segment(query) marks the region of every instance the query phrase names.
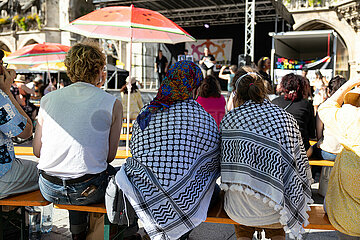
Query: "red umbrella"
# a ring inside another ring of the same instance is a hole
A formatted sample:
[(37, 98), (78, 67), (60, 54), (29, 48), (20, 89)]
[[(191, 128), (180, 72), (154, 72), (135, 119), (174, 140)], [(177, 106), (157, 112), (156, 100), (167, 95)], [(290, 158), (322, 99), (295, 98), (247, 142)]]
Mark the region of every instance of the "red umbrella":
[[(151, 10), (140, 8), (136, 8), (132, 5), (128, 7), (121, 6), (117, 7), (108, 7), (99, 9), (92, 12), (71, 22), (68, 26), (64, 27), (63, 30), (69, 31), (93, 38), (111, 39), (115, 40), (130, 41), (130, 56), (132, 52), (132, 42), (147, 42), (170, 43), (174, 44), (182, 42), (195, 41), (195, 39), (183, 29), (172, 21), (161, 14)], [(128, 90), (127, 121), (129, 124), (130, 118), (130, 97), (131, 81), (128, 81)], [(129, 125), (128, 123), (127, 131), (126, 152), (128, 152), (129, 142)], [(130, 64), (129, 79), (131, 79), (131, 74), (132, 58), (130, 57)]]
[(129, 7), (107, 7), (96, 10), (73, 21), (62, 29), (93, 38), (97, 38), (119, 40), (137, 42), (147, 42), (176, 43), (190, 41), (195, 41), (195, 39), (183, 29), (169, 19), (157, 12), (150, 10), (141, 8), (137, 8), (132, 5)]
[(10, 54), (10, 55), (3, 59), (4, 63), (15, 64), (22, 64), (31, 65), (43, 63), (56, 62), (63, 62), (65, 58), (67, 52), (71, 47), (63, 45), (56, 43), (43, 43), (41, 44), (36, 44), (28, 45)]

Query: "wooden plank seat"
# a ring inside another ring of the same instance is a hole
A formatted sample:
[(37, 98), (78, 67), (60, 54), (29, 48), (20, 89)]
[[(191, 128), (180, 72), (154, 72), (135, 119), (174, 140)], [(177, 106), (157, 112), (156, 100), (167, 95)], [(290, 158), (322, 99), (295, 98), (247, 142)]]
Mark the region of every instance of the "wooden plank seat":
[[(15, 146), (15, 154), (20, 156), (21, 155), (28, 155), (33, 156), (33, 151), (32, 147), (25, 147)], [(312, 159), (308, 161), (311, 166), (334, 166), (334, 161), (324, 160), (319, 160)], [(125, 159), (129, 157), (131, 157), (131, 154), (129, 150), (128, 154), (126, 154), (126, 150), (117, 150), (117, 153), (115, 159)], [(126, 140), (126, 133), (125, 136), (122, 136), (119, 138), (123, 137), (123, 140)]]
[[(121, 134), (125, 134), (126, 136), (127, 131), (127, 127), (128, 123), (124, 122), (122, 124)], [(133, 123), (129, 123), (129, 132), (131, 135), (132, 131)]]
[[(4, 232), (5, 228), (11, 225), (10, 221), (16, 220), (20, 220), (20, 226), (21, 232), (20, 239), (22, 240), (29, 239), (26, 233), (26, 229), (25, 225), (26, 221), (25, 217), (25, 206), (45, 206), (51, 203), (44, 199), (39, 190), (31, 192), (24, 193), (8, 197), (0, 200), (0, 240), (4, 240)], [(13, 206), (16, 207), (8, 212), (3, 212), (2, 206)], [(16, 213), (18, 209), (22, 210), (20, 216)]]
[(127, 159), (127, 158), (132, 156), (130, 151), (126, 152), (126, 150), (117, 150), (117, 155), (116, 153), (115, 159)]
[[(312, 205), (310, 213), (308, 211), (309, 217), (309, 225), (304, 228), (308, 229), (334, 230), (336, 229), (331, 225), (322, 205)], [(218, 204), (211, 208), (208, 212), (207, 218), (205, 222), (213, 223), (226, 224), (239, 224), (234, 221), (230, 219), (223, 208), (221, 200)], [(54, 205), (55, 207), (63, 209), (91, 212), (103, 213), (106, 214), (106, 209), (104, 203), (100, 204), (95, 204), (87, 206), (60, 205), (58, 204)], [(107, 220), (107, 216), (105, 219)]]
[[(324, 166), (333, 167), (334, 165), (334, 161), (327, 160), (323, 160), (311, 159), (310, 157), (309, 162), (310, 166)], [(314, 145), (318, 142), (316, 141), (310, 140), (309, 142), (312, 147)]]
[[(15, 155), (20, 156), (24, 155), (27, 156), (34, 156), (33, 152), (33, 148), (31, 147), (25, 147), (15, 146)], [(116, 154), (115, 159), (125, 159), (132, 156), (130, 152), (129, 150), (127, 155), (126, 152), (126, 150), (120, 150), (118, 149)]]
[[(304, 228), (308, 229), (312, 229), (331, 230), (335, 230), (335, 229), (331, 224), (324, 210), (322, 205), (313, 205), (310, 212), (306, 212), (309, 214), (309, 225)], [(223, 208), (222, 204), (218, 204), (218, 205), (210, 209), (209, 209), (207, 218), (205, 222), (215, 223), (228, 224), (239, 224), (234, 221), (228, 217), (228, 216)]]
[[(127, 123), (122, 123), (122, 127), (125, 128), (127, 128)], [(133, 123), (130, 123), (129, 126), (129, 128), (132, 128), (133, 127)]]
[(31, 192), (19, 194), (2, 199), (0, 199), (0, 205), (3, 206), (45, 206), (51, 203), (44, 199), (40, 192), (40, 190), (36, 190)]
[(106, 210), (105, 205), (104, 203), (96, 203), (98, 204), (93, 204), (85, 206), (71, 205), (58, 204), (54, 204), (55, 209), (56, 208), (70, 210), (87, 212), (102, 213), (106, 214)]
[[(120, 137), (121, 142), (122, 141), (126, 141), (127, 137), (127, 134), (121, 134)], [(129, 134), (129, 141), (131, 138), (132, 134)]]
[(20, 146), (16, 146), (14, 147), (15, 155), (19, 155), (34, 156), (33, 152), (33, 148), (31, 147), (24, 147)]
[(333, 167), (334, 165), (334, 161), (326, 160), (320, 160), (310, 159), (309, 161), (309, 165), (312, 166), (326, 166)]
[(313, 229), (332, 230), (336, 230), (331, 224), (329, 220), (327, 215), (324, 210), (323, 205), (315, 205), (311, 206), (311, 212), (308, 212), (309, 216), (308, 222), (309, 220), (309, 225), (304, 228), (308, 229)]

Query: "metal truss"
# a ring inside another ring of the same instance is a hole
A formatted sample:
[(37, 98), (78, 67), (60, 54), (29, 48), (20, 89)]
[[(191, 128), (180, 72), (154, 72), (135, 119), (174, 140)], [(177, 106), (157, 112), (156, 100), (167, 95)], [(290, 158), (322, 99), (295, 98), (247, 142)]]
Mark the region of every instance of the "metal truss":
[[(133, 4), (137, 7), (141, 7), (154, 10), (159, 12), (183, 27), (191, 27), (202, 26), (206, 24), (212, 25), (245, 24), (245, 18), (246, 0), (122, 0), (118, 1), (112, 0), (93, 0), (93, 3), (99, 6), (124, 5), (128, 5)], [(255, 2), (255, 22), (273, 22), (276, 18), (276, 8), (278, 8), (278, 1), (272, 0), (251, 0)]]
[(134, 6), (155, 10), (159, 12), (179, 25), (183, 27), (189, 27), (204, 26), (205, 24), (212, 25), (245, 24), (245, 56), (250, 56), (252, 61), (254, 60), (254, 48), (255, 26), (255, 22), (274, 22), (282, 18), (292, 25), (294, 22), (291, 15), (280, 1), (274, 0), (188, 0), (122, 0), (118, 1), (112, 0), (93, 0), (94, 4), (101, 7), (115, 5), (127, 5), (134, 4)]
[(245, 11), (245, 53), (244, 51), (245, 57), (249, 56), (251, 57), (251, 61), (254, 61), (254, 47), (255, 27), (255, 0), (246, 0)]

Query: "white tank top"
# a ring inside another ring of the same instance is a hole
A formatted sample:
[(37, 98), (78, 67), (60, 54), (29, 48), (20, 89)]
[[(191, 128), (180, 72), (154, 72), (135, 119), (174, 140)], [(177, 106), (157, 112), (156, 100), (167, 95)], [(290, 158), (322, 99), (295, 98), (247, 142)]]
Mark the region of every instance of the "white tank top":
[(112, 122), (112, 111), (116, 98), (102, 90), (90, 84), (82, 82), (78, 82), (69, 86), (52, 92), (48, 94), (41, 99), (40, 109), (39, 113), (43, 119), (42, 133), (41, 140), (42, 144), (38, 168), (51, 175), (60, 177), (65, 179), (72, 178), (77, 178), (87, 174), (95, 174), (104, 171), (107, 167), (107, 159), (109, 148), (109, 135)]

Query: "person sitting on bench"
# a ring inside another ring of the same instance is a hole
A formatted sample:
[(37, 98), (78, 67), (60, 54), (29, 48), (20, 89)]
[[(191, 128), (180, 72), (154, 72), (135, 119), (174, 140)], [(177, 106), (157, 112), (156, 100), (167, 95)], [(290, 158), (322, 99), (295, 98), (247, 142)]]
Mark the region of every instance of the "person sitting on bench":
[(201, 69), (191, 61), (180, 61), (172, 65), (166, 75), (155, 98), (143, 108), (133, 126), (133, 133), (130, 145), (132, 155), (121, 168), (116, 177), (116, 182), (131, 204), (142, 222), (146, 231), (152, 239), (185, 239), (188, 232), (205, 220), (207, 216), (207, 211), (215, 188), (216, 180), (219, 176), (220, 137), (216, 122), (213, 117), (202, 108), (200, 104), (195, 101), (193, 96), (203, 80)]
[[(40, 190), (45, 199), (56, 204), (88, 205), (89, 204), (103, 202), (109, 174), (115, 174), (115, 169), (111, 168), (109, 163), (114, 160), (117, 151), (122, 123), (122, 103), (113, 96), (100, 89), (106, 79), (106, 72), (104, 72), (105, 56), (95, 43), (88, 42), (75, 44), (67, 54), (65, 61), (68, 75), (73, 84), (49, 93), (41, 99), (40, 108), (33, 146), (35, 156), (40, 157), (38, 168), (40, 172), (39, 182)], [(86, 239), (88, 212), (69, 211), (70, 230), (74, 239)]]
[[(320, 105), (318, 110), (319, 116), (327, 130), (332, 133), (344, 148), (337, 156), (336, 160), (329, 179), (328, 188), (325, 199), (326, 211), (332, 225), (338, 230), (339, 238), (349, 240), (360, 240), (360, 149), (359, 145), (360, 125), (360, 80), (357, 76), (357, 79), (351, 79), (341, 86), (333, 95)], [(353, 90), (350, 90), (354, 87), (358, 87)]]
[[(343, 147), (339, 142), (334, 135), (329, 132), (317, 114), (316, 119), (316, 128), (317, 138), (318, 142), (313, 146), (313, 153), (312, 157), (316, 159), (335, 160), (337, 154), (338, 154), (342, 151)], [(327, 89), (327, 93), (330, 98), (342, 85), (346, 83), (346, 79), (344, 77), (337, 75), (329, 81)]]
[(243, 67), (236, 74), (233, 81), (235, 90), (234, 109), (225, 115), (221, 123), (222, 144), (221, 151), (221, 188), (225, 191), (224, 202), (224, 208), (229, 217), (241, 225), (235, 225), (235, 232), (238, 240), (252, 239), (254, 232), (265, 228), (266, 238), (281, 240), (286, 238), (284, 230), (289, 230), (292, 236), (301, 238), (302, 224), (307, 225), (309, 216), (306, 211), (310, 210), (308, 204), (313, 202), (311, 198), (311, 172), (304, 146), (301, 139), (301, 135), (294, 117), (281, 108), (269, 102), (266, 98), (266, 89), (262, 77), (253, 69), (249, 67)]
[(36, 190), (39, 188), (38, 184), (37, 163), (33, 161), (19, 159), (15, 158), (14, 147), (11, 138), (17, 136), (24, 139), (29, 138), (32, 134), (32, 122), (28, 115), (24, 111), (19, 104), (10, 91), (10, 88), (16, 75), (15, 71), (5, 69), (0, 63), (0, 199), (4, 198), (11, 195)]

